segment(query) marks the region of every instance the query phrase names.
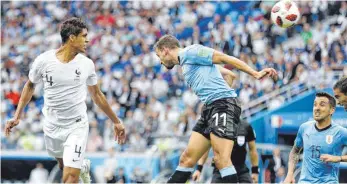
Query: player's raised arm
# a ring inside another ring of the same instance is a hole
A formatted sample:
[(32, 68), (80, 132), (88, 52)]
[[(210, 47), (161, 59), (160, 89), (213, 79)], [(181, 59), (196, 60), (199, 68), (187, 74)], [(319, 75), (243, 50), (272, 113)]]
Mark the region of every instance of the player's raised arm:
[(120, 121), (116, 115), (112, 110), (106, 99), (104, 95), (101, 91), (97, 84), (96, 85), (88, 86), (88, 91), (90, 92), (92, 99), (98, 107), (102, 109), (102, 110), (114, 123), (115, 129), (115, 131), (116, 141), (117, 139), (119, 144), (123, 144), (125, 141), (125, 129), (123, 125)]
[(272, 77), (275, 80), (277, 80), (277, 72), (272, 68), (268, 68), (264, 69), (259, 72), (253, 69), (244, 62), (236, 58), (223, 53), (215, 50), (212, 58), (214, 64), (229, 64), (242, 71), (252, 76), (257, 79), (260, 79), (266, 76)]
[(32, 97), (35, 89), (34, 84), (29, 80), (28, 80), (25, 85), (22, 91), (18, 105), (14, 116), (12, 120), (7, 121), (5, 128), (5, 135), (8, 136), (9, 136), (10, 133), (12, 128), (19, 124), (19, 121), (23, 110), (27, 104), (28, 104)]

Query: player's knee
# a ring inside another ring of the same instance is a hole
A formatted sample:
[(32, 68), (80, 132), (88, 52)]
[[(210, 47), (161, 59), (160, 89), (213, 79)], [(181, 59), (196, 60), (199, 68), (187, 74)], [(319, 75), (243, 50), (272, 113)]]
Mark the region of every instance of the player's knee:
[(180, 160), (179, 165), (182, 166), (189, 167), (193, 167), (195, 164), (193, 157), (192, 159), (191, 156), (187, 150), (185, 150), (182, 154), (180, 158)]
[(79, 181), (79, 176), (77, 175), (72, 174), (68, 174), (65, 181), (63, 182), (66, 183), (78, 183)]
[(220, 169), (221, 169), (229, 165), (231, 165), (231, 161), (230, 157), (224, 156), (220, 154), (215, 154), (213, 159), (215, 163), (217, 168)]
[(63, 178), (65, 178), (64, 183), (78, 183), (79, 181), (79, 173), (77, 172), (71, 171), (69, 171), (65, 173), (67, 175)]

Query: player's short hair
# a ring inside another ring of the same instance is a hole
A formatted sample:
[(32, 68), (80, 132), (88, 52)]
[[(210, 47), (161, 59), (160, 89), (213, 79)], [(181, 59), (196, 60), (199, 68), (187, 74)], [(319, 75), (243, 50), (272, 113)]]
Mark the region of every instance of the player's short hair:
[(161, 50), (165, 47), (170, 49), (179, 48), (180, 46), (180, 44), (177, 38), (171, 35), (165, 35), (161, 37), (155, 44), (153, 48), (154, 48), (154, 50), (158, 49)]
[(326, 97), (329, 101), (329, 105), (330, 103), (331, 107), (336, 108), (336, 102), (335, 98), (331, 95), (325, 92), (317, 92), (316, 95), (316, 97)]
[(340, 80), (336, 82), (333, 88), (334, 89), (338, 89), (345, 95), (347, 95), (347, 76), (340, 79)]
[(83, 19), (75, 17), (74, 17), (68, 19), (63, 22), (60, 28), (60, 34), (62, 39), (62, 43), (65, 44), (71, 35), (75, 35), (76, 36), (81, 33), (83, 29), (87, 29), (86, 23), (81, 20)]

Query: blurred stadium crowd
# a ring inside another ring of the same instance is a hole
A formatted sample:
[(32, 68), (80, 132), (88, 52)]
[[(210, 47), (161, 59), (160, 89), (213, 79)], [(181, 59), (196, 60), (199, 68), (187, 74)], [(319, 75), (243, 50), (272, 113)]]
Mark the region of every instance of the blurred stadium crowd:
[[(242, 102), (245, 104), (283, 86), (296, 82), (312, 87), (331, 87), (334, 79), (334, 72), (346, 70), (347, 58), (346, 40), (347, 36), (346, 26), (347, 2), (309, 1), (298, 2), (302, 16), (299, 24), (289, 29), (283, 29), (273, 26), (270, 20), (270, 13), (273, 2), (199, 2), (176, 2), (172, 1), (148, 2), (127, 1), (117, 2), (68, 1), (56, 2), (27, 2), (21, 1), (1, 3), (1, 122), (3, 128), (6, 120), (12, 116), (20, 97), (20, 93), (28, 75), (30, 65), (36, 56), (45, 51), (58, 48), (60, 44), (59, 23), (68, 17), (76, 16), (84, 19), (88, 23), (90, 43), (87, 54), (95, 63), (101, 89), (107, 97), (113, 109), (123, 121), (127, 129), (127, 144), (121, 147), (115, 144), (110, 120), (94, 105), (88, 96), (87, 102), (90, 125), (90, 132), (87, 151), (92, 152), (106, 150), (116, 146), (118, 151), (143, 151), (154, 143), (153, 135), (188, 135), (199, 115), (200, 103), (197, 97), (185, 85), (177, 66), (169, 72), (161, 66), (157, 57), (151, 48), (159, 37), (165, 34), (173, 34), (180, 40), (183, 46), (197, 43), (217, 49), (239, 58), (258, 70), (267, 67), (273, 67), (278, 70), (281, 80), (275, 83), (269, 79), (259, 82), (242, 73), (239, 74), (239, 79), (234, 85)], [(20, 124), (14, 134), (7, 140), (1, 133), (1, 149), (32, 150), (44, 150), (42, 125), (44, 121), (40, 111), (43, 103), (42, 85), (38, 85), (33, 98), (27, 108)], [(285, 101), (281, 99), (271, 104), (274, 109)], [(326, 23), (333, 14), (337, 18), (333, 23)]]

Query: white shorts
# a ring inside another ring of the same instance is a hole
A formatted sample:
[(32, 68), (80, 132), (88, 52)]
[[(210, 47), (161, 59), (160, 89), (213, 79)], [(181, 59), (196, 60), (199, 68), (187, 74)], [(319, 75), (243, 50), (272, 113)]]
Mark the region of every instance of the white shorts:
[(50, 124), (46, 124), (44, 128), (45, 135), (44, 136), (47, 151), (50, 156), (57, 158), (63, 158), (64, 166), (81, 169), (82, 162), (84, 158), (88, 137), (89, 130), (89, 126), (88, 121), (80, 124), (75, 128), (68, 129), (60, 127), (55, 126)]

